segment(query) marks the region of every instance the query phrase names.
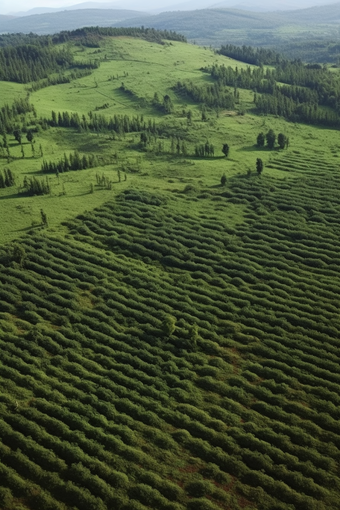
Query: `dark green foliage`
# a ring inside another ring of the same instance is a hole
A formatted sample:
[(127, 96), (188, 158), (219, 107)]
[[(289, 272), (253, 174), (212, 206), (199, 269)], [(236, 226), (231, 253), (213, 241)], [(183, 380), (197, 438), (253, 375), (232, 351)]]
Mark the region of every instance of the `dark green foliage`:
[(272, 128), (266, 134), (266, 139), (267, 145), (269, 149), (273, 149), (275, 145), (276, 139), (276, 135)]
[(278, 53), (270, 49), (260, 48), (256, 48), (249, 46), (245, 46), (245, 45), (241, 47), (230, 44), (222, 46), (218, 53), (240, 61), (258, 66), (265, 65), (274, 65), (282, 61), (283, 62), (285, 61), (284, 57)]
[(233, 94), (221, 84), (217, 84), (217, 83), (209, 85), (201, 86), (195, 84), (191, 81), (183, 82), (178, 81), (174, 89), (178, 95), (185, 98), (187, 97), (198, 103), (201, 103), (212, 108), (216, 108), (233, 109), (235, 105)]
[(258, 175), (261, 175), (263, 170), (264, 164), (263, 166), (263, 162), (261, 158), (257, 158), (256, 161), (256, 170)]
[(14, 186), (15, 184), (15, 177), (10, 168), (4, 168), (3, 173), (0, 170), (0, 188), (4, 188)]
[(23, 186), (26, 192), (31, 195), (40, 195), (49, 194), (50, 192), (50, 187), (49, 183), (47, 179), (39, 179), (35, 177), (29, 178), (25, 177), (23, 184)]
[(287, 140), (286, 136), (282, 133), (279, 133), (277, 138), (278, 144), (280, 148), (280, 149), (284, 149), (286, 146)]
[(228, 157), (229, 152), (230, 148), (228, 144), (226, 142), (224, 145), (223, 143), (222, 151), (226, 158), (227, 157)]
[(56, 43), (65, 42), (72, 39), (77, 40), (83, 37), (83, 41), (91, 41), (90, 47), (93, 47), (93, 41), (96, 40), (97, 44), (104, 36), (119, 37), (124, 36), (142, 38), (152, 42), (163, 44), (163, 39), (186, 42), (186, 37), (171, 30), (156, 30), (153, 28), (134, 28), (136, 27), (130, 28), (92, 27), (86, 27), (70, 31), (63, 31), (53, 37), (53, 42)]
[(66, 65), (70, 65), (73, 60), (72, 54), (65, 48), (57, 51), (52, 47), (29, 44), (21, 46), (11, 46), (0, 49), (0, 79), (4, 81), (11, 81), (21, 83), (26, 83), (44, 78), (50, 73), (54, 72)]
[(207, 141), (205, 144), (200, 144), (195, 146), (195, 156), (198, 157), (213, 157), (214, 155), (214, 146)]
[(265, 144), (265, 136), (263, 132), (262, 132), (258, 134), (257, 139), (257, 146), (259, 147), (263, 147)]
[(1, 107), (0, 112), (0, 121), (1, 133), (3, 137), (3, 144), (4, 148), (8, 148), (8, 144), (7, 140), (6, 133), (12, 133), (15, 128), (15, 123), (21, 120), (21, 115), (31, 112), (35, 113), (35, 108), (29, 101), (28, 97), (24, 98), (18, 98), (14, 100), (11, 106), (7, 104)]
[(65, 153), (63, 158), (56, 163), (44, 161), (41, 167), (41, 172), (46, 173), (61, 173), (74, 170), (81, 170), (94, 167), (98, 165), (97, 159), (94, 155), (86, 156), (87, 155), (80, 156), (79, 152), (76, 150), (68, 156)]

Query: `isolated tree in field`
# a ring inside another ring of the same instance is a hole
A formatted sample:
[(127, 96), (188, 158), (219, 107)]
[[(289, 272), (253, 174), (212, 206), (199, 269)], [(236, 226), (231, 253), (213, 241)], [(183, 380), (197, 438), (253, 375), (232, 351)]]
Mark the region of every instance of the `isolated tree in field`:
[(221, 178), (220, 183), (221, 181), (221, 185), (223, 188), (226, 184), (227, 179), (225, 173), (224, 173)]
[(263, 170), (263, 162), (261, 158), (257, 158), (256, 163), (256, 170), (259, 176), (260, 174), (261, 176), (261, 174)]
[(29, 143), (33, 143), (32, 142), (34, 138), (34, 136), (32, 130), (28, 130), (26, 135), (26, 139), (27, 139)]
[(45, 213), (42, 208), (40, 211), (41, 217), (42, 222), (43, 226), (48, 226), (48, 222), (46, 213)]
[(171, 98), (169, 95), (165, 95), (163, 99), (163, 106), (166, 113), (172, 113), (174, 108), (173, 105)]
[(222, 151), (226, 158), (227, 156), (228, 158), (229, 151), (230, 149), (228, 144), (226, 142), (224, 145), (223, 143)]
[(272, 128), (267, 132), (266, 137), (266, 139), (268, 148), (273, 149), (275, 145), (276, 137), (275, 133)]
[(278, 144), (280, 148), (280, 149), (284, 149), (286, 145), (287, 140), (286, 136), (282, 133), (279, 133), (278, 136)]
[(263, 132), (262, 132), (258, 134), (257, 139), (257, 146), (259, 147), (263, 147), (265, 144), (265, 136)]
[(20, 144), (21, 144), (22, 139), (22, 135), (20, 129), (16, 129), (13, 131), (13, 135), (16, 141)]

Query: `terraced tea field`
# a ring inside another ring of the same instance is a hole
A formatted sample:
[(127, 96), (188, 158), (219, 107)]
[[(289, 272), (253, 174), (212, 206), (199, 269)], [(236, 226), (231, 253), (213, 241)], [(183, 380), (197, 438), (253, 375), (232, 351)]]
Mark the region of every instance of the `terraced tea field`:
[[(154, 194), (136, 188), (127, 190), (97, 209), (67, 223), (68, 233), (63, 239), (45, 231), (23, 238), (20, 259), (17, 250), (3, 250), (0, 278), (1, 334), (1, 503), (7, 509), (9, 501), (19, 501), (27, 508), (215, 509), (219, 508), (306, 509), (340, 508), (338, 466), (340, 450), (339, 406), (339, 215), (340, 207), (338, 166), (323, 165), (322, 152), (318, 161), (292, 151), (272, 164), (278, 172), (285, 172), (289, 178), (235, 176), (227, 188), (210, 188)], [(237, 206), (245, 210), (245, 221), (231, 226), (227, 224), (228, 209)], [(194, 216), (189, 209), (204, 204)], [(178, 214), (178, 201), (186, 213)]]

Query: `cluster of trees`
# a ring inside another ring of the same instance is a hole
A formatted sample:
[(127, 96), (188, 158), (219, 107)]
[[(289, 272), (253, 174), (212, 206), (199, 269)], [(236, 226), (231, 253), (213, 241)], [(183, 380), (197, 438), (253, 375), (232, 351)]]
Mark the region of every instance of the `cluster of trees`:
[(196, 157), (213, 157), (215, 152), (215, 149), (213, 144), (209, 143), (208, 139), (205, 144), (199, 144), (195, 146), (195, 150), (194, 153)]
[[(108, 189), (112, 189), (112, 182), (106, 175), (102, 174), (101, 175), (97, 173), (96, 174), (96, 179), (97, 185), (103, 188)], [(121, 179), (120, 172), (118, 176), (120, 182)]]
[(49, 194), (50, 192), (50, 186), (48, 178), (44, 179), (39, 179), (35, 177), (29, 178), (26, 175), (23, 182), (23, 187), (26, 193), (30, 194), (31, 195), (42, 195)]
[(109, 36), (114, 37), (119, 37), (124, 36), (142, 38), (152, 42), (163, 44), (164, 40), (187, 42), (186, 37), (171, 30), (158, 30), (153, 28), (135, 27), (118, 28), (108, 27), (96, 27), (88, 27), (77, 29), (73, 31), (63, 31), (53, 36), (52, 40), (54, 44), (63, 43), (72, 40), (90, 40), (92, 45), (95, 40), (99, 41), (103, 37)]
[(15, 183), (15, 177), (10, 168), (4, 168), (3, 173), (0, 169), (0, 188), (4, 188), (13, 186)]
[(49, 162), (43, 161), (41, 168), (41, 173), (55, 173), (57, 174), (74, 170), (81, 170), (98, 166), (98, 161), (96, 156), (92, 154), (88, 156), (84, 155), (82, 157), (76, 149), (72, 155), (72, 152), (69, 156), (65, 153), (63, 158), (56, 162)]
[(242, 47), (229, 44), (227, 45), (222, 45), (220, 49), (217, 53), (234, 59), (240, 61), (251, 64), (259, 66), (264, 65), (275, 65), (285, 60), (283, 56), (273, 50), (269, 49), (261, 48), (256, 48), (249, 46), (243, 45)]
[(31, 112), (36, 116), (36, 111), (34, 105), (30, 103), (28, 95), (24, 98), (16, 98), (11, 105), (6, 104), (0, 108), (0, 131), (3, 135), (8, 134), (13, 132), (16, 126), (15, 125), (21, 120), (21, 116)]
[[(281, 115), (288, 119), (295, 121), (301, 120), (305, 122), (320, 123), (327, 125), (338, 125), (340, 121), (340, 81), (337, 75), (319, 65), (305, 65), (299, 61), (279, 60), (274, 69), (266, 69), (262, 66), (253, 69), (249, 68), (243, 69), (215, 65), (210, 68), (204, 70), (209, 72), (214, 79), (221, 85), (252, 89), (255, 93), (254, 100), (258, 113)], [(322, 106), (330, 106), (333, 111), (323, 110)]]
[(115, 115), (109, 118), (102, 114), (93, 113), (91, 110), (89, 113), (88, 118), (84, 115), (80, 116), (77, 112), (58, 112), (52, 111), (51, 118), (47, 121), (51, 126), (70, 127), (80, 130), (92, 130), (96, 132), (101, 131), (114, 131), (118, 134), (122, 134), (132, 132), (137, 132), (147, 130), (153, 133), (157, 132), (155, 120), (148, 119), (148, 122), (144, 121), (143, 115), (131, 117), (127, 115)]
[(19, 46), (9, 46), (0, 49), (0, 80), (22, 83), (26, 83), (44, 78), (50, 74), (73, 63), (73, 56), (69, 49), (64, 47), (57, 50), (51, 46), (44, 47), (31, 44)]
[(196, 102), (205, 104), (210, 107), (233, 109), (235, 104), (235, 100), (234, 95), (219, 82), (211, 85), (198, 85), (191, 81), (183, 82), (178, 81), (174, 88), (177, 94), (190, 98)]
[(257, 141), (256, 142), (258, 147), (264, 147), (266, 142), (268, 149), (273, 149), (275, 146), (276, 140), (278, 144), (280, 149), (288, 148), (289, 146), (289, 138), (285, 135), (282, 133), (276, 134), (273, 129), (269, 129), (267, 133), (260, 132), (257, 137)]
[(328, 126), (338, 126), (340, 122), (339, 116), (337, 112), (328, 110), (321, 109), (316, 103), (300, 103), (299, 100), (295, 100), (282, 94), (280, 89), (278, 87), (272, 95), (256, 95), (255, 103), (257, 108), (257, 112), (265, 115), (269, 114), (282, 116), (294, 122), (299, 121), (315, 124), (322, 124)]
[(155, 92), (152, 103), (156, 108), (162, 111), (167, 114), (173, 113), (174, 109), (174, 106), (171, 98), (168, 94), (164, 95), (162, 101), (159, 97), (158, 93), (156, 92)]

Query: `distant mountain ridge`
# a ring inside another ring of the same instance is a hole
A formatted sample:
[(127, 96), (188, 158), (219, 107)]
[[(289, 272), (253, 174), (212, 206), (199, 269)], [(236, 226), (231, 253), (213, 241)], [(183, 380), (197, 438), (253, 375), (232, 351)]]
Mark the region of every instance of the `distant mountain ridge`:
[[(187, 39), (203, 45), (210, 45), (218, 47), (222, 44), (229, 44), (273, 47), (277, 49), (293, 44), (309, 44), (307, 40), (316, 39), (324, 41), (328, 40), (338, 43), (340, 36), (336, 24), (340, 19), (340, 3), (289, 11), (263, 12), (247, 11), (239, 9), (229, 9), (222, 7), (207, 9), (199, 9), (188, 11), (172, 11), (151, 15), (141, 11), (124, 9), (82, 9), (70, 10), (19, 17), (0, 16), (0, 33), (35, 33), (41, 35), (53, 34), (66, 30), (72, 30), (88, 26), (137, 27), (143, 26), (163, 30), (172, 30), (184, 35)], [(93, 1), (79, 4), (79, 6), (92, 5)], [(293, 27), (294, 37), (289, 30), (285, 27)]]
[(0, 17), (0, 33), (28, 33), (32, 32), (41, 35), (53, 34), (65, 30), (72, 30), (86, 26), (111, 26), (130, 19), (134, 19), (138, 18), (140, 20), (148, 15), (143, 12), (118, 9), (85, 9), (81, 10), (65, 10), (60, 12), (39, 14), (21, 17), (12, 17), (6, 16)]

